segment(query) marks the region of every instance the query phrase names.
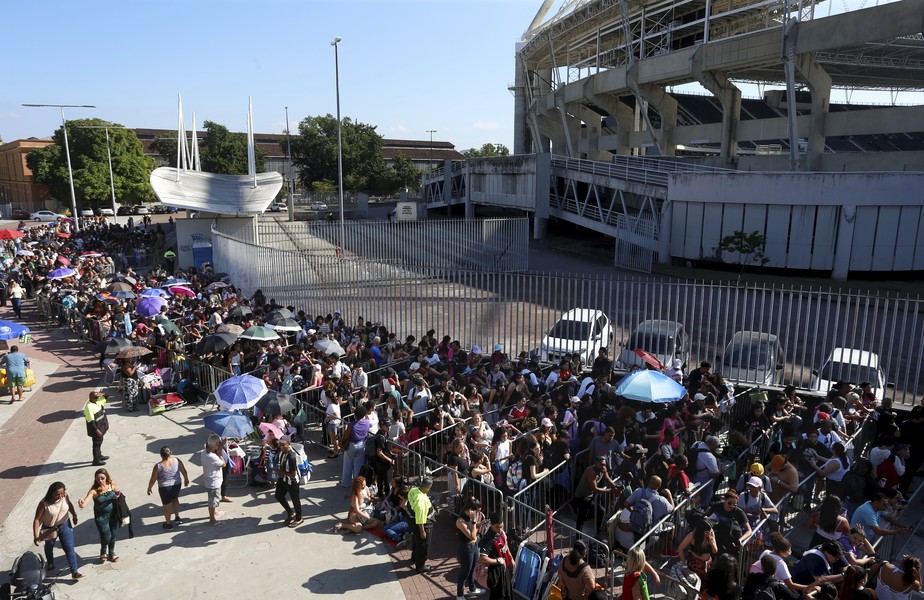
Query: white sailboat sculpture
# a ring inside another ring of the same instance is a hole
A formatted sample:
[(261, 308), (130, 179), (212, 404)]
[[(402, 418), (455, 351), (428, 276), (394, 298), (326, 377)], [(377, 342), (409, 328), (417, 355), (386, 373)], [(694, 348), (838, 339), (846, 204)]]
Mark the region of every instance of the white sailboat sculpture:
[(247, 130), (248, 152), (248, 175), (234, 175), (210, 173), (201, 171), (194, 113), (192, 125), (192, 152), (190, 157), (182, 111), (182, 99), (178, 96), (178, 130), (177, 167), (163, 167), (155, 169), (150, 176), (150, 183), (161, 204), (189, 210), (221, 214), (250, 215), (264, 213), (283, 186), (283, 176), (276, 172), (256, 173), (252, 112), (252, 100), (248, 104)]

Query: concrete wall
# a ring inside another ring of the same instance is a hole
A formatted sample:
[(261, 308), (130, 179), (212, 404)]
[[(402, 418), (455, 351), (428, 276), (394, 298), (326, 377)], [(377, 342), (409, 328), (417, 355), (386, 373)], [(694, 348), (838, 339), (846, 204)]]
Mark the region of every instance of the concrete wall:
[(534, 210), (536, 205), (537, 167), (536, 155), (515, 155), (513, 156), (471, 160), (466, 163), (468, 182), (467, 191), (469, 201), (479, 204), (505, 206), (527, 210)]
[[(670, 255), (675, 258), (696, 259), (713, 257), (722, 237), (738, 231), (758, 231), (767, 237), (766, 253), (770, 267), (830, 271), (835, 278), (845, 279), (851, 271), (891, 271), (924, 270), (924, 203), (920, 195), (924, 173), (761, 173), (743, 174), (679, 174), (671, 176), (668, 191), (670, 223), (663, 226), (670, 231)], [(738, 257), (726, 255), (725, 261), (736, 262)]]
[[(188, 268), (194, 266), (192, 246), (194, 235), (200, 235), (203, 239), (211, 241), (211, 225), (214, 218), (209, 217), (180, 219), (175, 220), (178, 251), (177, 265), (182, 268)], [(252, 239), (253, 233), (253, 219), (248, 217), (229, 217), (220, 219), (222, 226), (222, 230), (239, 239)]]

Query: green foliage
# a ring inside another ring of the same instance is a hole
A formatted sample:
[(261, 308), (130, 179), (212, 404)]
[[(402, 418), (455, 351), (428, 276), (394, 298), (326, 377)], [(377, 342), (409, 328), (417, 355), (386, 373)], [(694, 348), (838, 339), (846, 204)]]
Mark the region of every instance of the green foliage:
[(718, 247), (720, 259), (725, 252), (733, 253), (738, 255), (738, 263), (742, 266), (738, 278), (739, 282), (747, 266), (752, 264), (763, 266), (770, 262), (769, 258), (765, 256), (766, 236), (756, 231), (748, 233), (739, 230), (730, 235), (723, 237)]
[(409, 158), (404, 154), (399, 152), (395, 157), (393, 167), (394, 177), (397, 184), (396, 188), (407, 188), (415, 191), (421, 189), (422, 179), (421, 173)]
[[(338, 178), (337, 137), (337, 118), (330, 114), (322, 116), (307, 117), (299, 123), (297, 136), (292, 137), (292, 161), (300, 170), (300, 181), (303, 186), (313, 189), (314, 182), (336, 182)], [(375, 126), (353, 121), (347, 117), (342, 122), (343, 180), (344, 190), (356, 191), (373, 190), (382, 184), (387, 173), (381, 151), (383, 142)]]
[[(100, 119), (68, 120), (68, 136), (74, 181), (75, 193), (79, 206), (109, 206), (111, 199), (109, 169), (107, 157), (106, 134), (105, 129), (84, 129), (80, 127), (110, 125), (109, 135), (112, 159), (113, 180), (117, 199), (123, 203), (134, 204), (152, 199), (154, 195), (149, 182), (150, 173), (156, 166), (151, 158), (144, 156), (143, 148), (134, 131)], [(63, 127), (57, 129), (53, 136), (54, 143), (41, 149), (30, 152), (27, 158), (27, 164), (32, 171), (36, 182), (46, 185), (55, 199), (66, 205), (70, 205), (70, 196), (66, 158), (64, 152)]]
[(507, 156), (511, 153), (506, 146), (502, 144), (484, 143), (479, 150), (474, 148), (463, 151), (462, 154), (467, 158), (495, 157), (496, 156)]
[(329, 195), (334, 195), (337, 193), (337, 189), (336, 184), (332, 183), (328, 181), (313, 181), (310, 188), (312, 192), (316, 194)]
[[(204, 137), (200, 138), (199, 148), (202, 170), (206, 172), (228, 174), (248, 174), (247, 148), (247, 137), (245, 133), (233, 133), (222, 125), (209, 121), (204, 121)], [(171, 167), (176, 167), (177, 147), (177, 138), (175, 134), (167, 137), (156, 137), (151, 146), (167, 163)], [(266, 155), (258, 146), (255, 151), (256, 172), (265, 172)]]

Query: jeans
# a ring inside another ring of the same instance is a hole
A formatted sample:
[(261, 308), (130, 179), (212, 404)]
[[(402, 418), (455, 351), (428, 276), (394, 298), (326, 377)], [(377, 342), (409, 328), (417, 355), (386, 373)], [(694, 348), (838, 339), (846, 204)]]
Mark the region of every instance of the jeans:
[(479, 552), (478, 543), (459, 544), (457, 546), (457, 557), (460, 563), (461, 571), (457, 580), (457, 596), (462, 597), (466, 584), (471, 592), (476, 588), (473, 576), (475, 566), (479, 558)]
[[(296, 482), (287, 483), (281, 479), (276, 484), (275, 498), (282, 506), (288, 515), (295, 514), (295, 520), (301, 520), (302, 513), (299, 496), (299, 484)], [(286, 497), (288, 496), (292, 502), (291, 508)]]
[(404, 536), (409, 530), (409, 524), (403, 520), (398, 520), (390, 524), (389, 524), (384, 527), (384, 532), (387, 537), (396, 542), (400, 542), (403, 540)]
[(350, 442), (347, 450), (344, 454), (344, 458), (341, 483), (342, 487), (350, 487), (353, 481), (359, 474), (365, 462), (365, 441), (360, 442)]
[(13, 310), (17, 318), (21, 318), (21, 312), (22, 298), (12, 298), (11, 301)]
[[(58, 538), (65, 553), (71, 573), (74, 574), (78, 572), (77, 557), (74, 547), (74, 534), (70, 519), (58, 527)], [(54, 539), (45, 540), (44, 551), (47, 563), (52, 565), (53, 561)]]

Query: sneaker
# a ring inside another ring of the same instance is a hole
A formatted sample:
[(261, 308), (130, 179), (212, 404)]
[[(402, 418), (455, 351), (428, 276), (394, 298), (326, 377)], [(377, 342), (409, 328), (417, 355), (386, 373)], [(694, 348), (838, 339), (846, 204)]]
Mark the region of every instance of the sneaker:
[(418, 569), (416, 569), (416, 573), (419, 574), (424, 574), (429, 573), (432, 569), (433, 568), (429, 565), (424, 565), (424, 566)]
[(162, 524), (162, 528), (166, 530), (171, 530), (175, 527), (170, 523), (166, 523), (166, 522)]

